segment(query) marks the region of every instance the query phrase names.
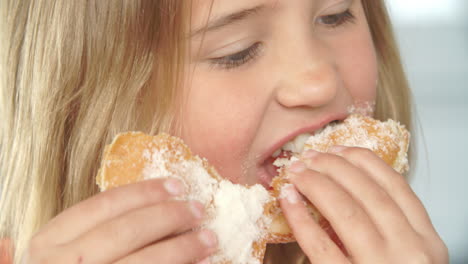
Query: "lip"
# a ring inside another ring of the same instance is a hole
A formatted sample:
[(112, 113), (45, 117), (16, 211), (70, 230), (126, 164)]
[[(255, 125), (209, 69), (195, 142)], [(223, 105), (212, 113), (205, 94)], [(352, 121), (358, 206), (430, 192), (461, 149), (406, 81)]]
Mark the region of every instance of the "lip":
[(343, 121), (348, 115), (348, 113), (339, 114), (331, 115), (327, 117), (316, 123), (297, 129), (281, 139), (272, 145), (260, 156), (259, 155), (257, 166), (259, 167), (263, 167), (266, 160), (272, 156), (275, 151), (279, 149), (285, 144), (293, 139), (299, 135), (305, 133), (312, 133), (324, 127), (333, 121)]

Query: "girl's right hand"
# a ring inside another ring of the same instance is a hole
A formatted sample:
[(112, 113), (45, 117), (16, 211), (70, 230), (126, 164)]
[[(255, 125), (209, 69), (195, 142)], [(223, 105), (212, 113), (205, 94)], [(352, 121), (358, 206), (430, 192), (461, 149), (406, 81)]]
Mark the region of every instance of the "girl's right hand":
[(56, 216), (33, 237), (26, 252), (23, 263), (29, 264), (40, 263), (93, 263), (97, 264), (110, 263), (169, 263), (173, 264), (192, 263), (202, 260), (216, 251), (217, 242), (215, 234), (208, 230), (191, 230), (201, 225), (204, 214), (204, 208), (202, 204), (194, 201), (179, 201), (171, 199), (183, 193), (183, 184), (175, 179), (153, 179), (105, 191), (75, 205)]

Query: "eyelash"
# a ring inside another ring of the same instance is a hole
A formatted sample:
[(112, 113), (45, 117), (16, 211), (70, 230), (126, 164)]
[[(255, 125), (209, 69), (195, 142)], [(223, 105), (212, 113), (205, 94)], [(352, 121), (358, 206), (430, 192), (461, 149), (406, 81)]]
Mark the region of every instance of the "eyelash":
[(345, 24), (348, 23), (354, 23), (356, 18), (349, 8), (345, 12), (337, 14), (329, 15), (322, 17), (322, 19), (337, 19), (338, 21), (334, 23), (326, 24), (324, 22), (324, 25), (331, 28), (335, 28)]
[(209, 59), (211, 60), (211, 64), (216, 67), (227, 70), (235, 68), (245, 64), (255, 58), (260, 52), (263, 43), (257, 42), (245, 50), (244, 50), (234, 54), (218, 58)]
[[(262, 47), (263, 47), (262, 43), (258, 42), (248, 48), (240, 52), (222, 57), (210, 59), (212, 66), (222, 69), (227, 70), (233, 69), (241, 66), (249, 62), (257, 56), (260, 52)], [(343, 25), (347, 23), (351, 23), (355, 21), (355, 17), (353, 13), (349, 9), (342, 13), (324, 16), (320, 19), (327, 19), (338, 20), (335, 22), (327, 24), (322, 22), (325, 26), (333, 29)]]

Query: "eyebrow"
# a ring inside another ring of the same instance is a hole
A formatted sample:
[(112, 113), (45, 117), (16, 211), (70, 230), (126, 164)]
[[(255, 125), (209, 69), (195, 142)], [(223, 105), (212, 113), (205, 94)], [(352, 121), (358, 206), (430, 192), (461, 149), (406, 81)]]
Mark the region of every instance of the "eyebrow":
[(226, 26), (246, 19), (252, 16), (261, 12), (270, 6), (263, 4), (251, 8), (243, 9), (239, 11), (226, 15), (216, 18), (211, 21), (205, 26), (201, 28), (194, 30), (190, 35), (192, 38), (202, 33), (205, 33), (210, 31), (214, 31)]

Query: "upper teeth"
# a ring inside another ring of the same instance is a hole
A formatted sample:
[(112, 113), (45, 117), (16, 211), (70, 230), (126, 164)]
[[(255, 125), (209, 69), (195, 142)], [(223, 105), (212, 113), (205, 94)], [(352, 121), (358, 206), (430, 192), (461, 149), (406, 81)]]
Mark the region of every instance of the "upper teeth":
[[(279, 149), (272, 154), (273, 159), (274, 158), (278, 157), (281, 153), (283, 151), (290, 151), (290, 152), (298, 154), (302, 152), (304, 148), (304, 146), (308, 138), (312, 136), (312, 134), (308, 133), (298, 135), (296, 138), (288, 142)], [(314, 135), (316, 135), (322, 132), (327, 126), (322, 128), (315, 131)], [(329, 124), (329, 126), (331, 125), (332, 126), (339, 122), (338, 121), (334, 121)]]
[(287, 142), (281, 149), (295, 153), (299, 153), (303, 150), (304, 146), (305, 143), (310, 136), (312, 136), (311, 134), (307, 133), (303, 134), (301, 134), (291, 141)]
[(279, 156), (282, 151), (289, 151), (295, 153), (299, 153), (303, 151), (304, 145), (308, 138), (313, 135), (307, 133), (306, 133), (298, 135), (296, 138), (288, 142), (279, 149), (273, 153), (272, 157), (276, 158), (277, 157)]

